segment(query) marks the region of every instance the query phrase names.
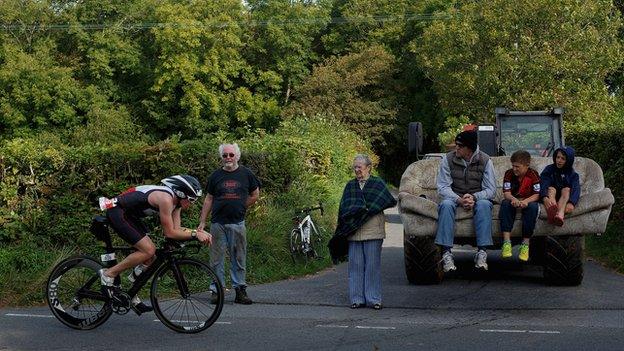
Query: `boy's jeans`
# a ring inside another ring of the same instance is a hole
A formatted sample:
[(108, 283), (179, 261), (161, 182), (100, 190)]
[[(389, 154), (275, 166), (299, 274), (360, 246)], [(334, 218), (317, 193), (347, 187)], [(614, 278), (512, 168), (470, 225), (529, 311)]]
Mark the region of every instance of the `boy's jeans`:
[[(521, 209), (522, 233), (522, 238), (530, 238), (533, 234), (539, 212), (539, 204), (536, 202), (530, 202), (526, 208)], [(518, 209), (512, 206), (510, 201), (506, 199), (502, 201), (499, 213), (500, 227), (501, 232), (510, 232), (512, 231), (515, 218)]]
[[(492, 211), (493, 205), (490, 200), (477, 200), (473, 209), (473, 219), (477, 240), (477, 246), (482, 247), (492, 245)], [(455, 223), (455, 214), (458, 204), (451, 200), (443, 200), (438, 207), (438, 225), (435, 243), (442, 246), (449, 247), (453, 246)]]

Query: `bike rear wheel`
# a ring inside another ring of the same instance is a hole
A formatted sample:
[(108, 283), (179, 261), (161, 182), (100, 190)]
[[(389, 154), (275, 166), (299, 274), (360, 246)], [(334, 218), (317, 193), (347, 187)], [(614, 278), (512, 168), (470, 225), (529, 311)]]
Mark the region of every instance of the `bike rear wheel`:
[[(224, 296), (222, 285), (213, 270), (202, 262), (192, 259), (179, 259), (163, 265), (156, 271), (151, 288), (151, 301), (156, 315), (165, 326), (177, 332), (184, 333), (198, 333), (210, 327), (218, 318), (223, 308)], [(213, 285), (217, 298), (213, 305), (211, 287)]]
[(307, 263), (307, 256), (304, 252), (304, 244), (301, 231), (296, 228), (291, 231), (290, 238), (290, 251), (293, 262), (297, 263), (298, 260), (302, 259)]
[(48, 279), (46, 289), (46, 299), (49, 307), (56, 318), (70, 328), (82, 330), (94, 329), (104, 323), (110, 316), (112, 312), (110, 299), (102, 293), (100, 280), (98, 272), (103, 266), (94, 259), (87, 256), (77, 256), (62, 260), (53, 270)]

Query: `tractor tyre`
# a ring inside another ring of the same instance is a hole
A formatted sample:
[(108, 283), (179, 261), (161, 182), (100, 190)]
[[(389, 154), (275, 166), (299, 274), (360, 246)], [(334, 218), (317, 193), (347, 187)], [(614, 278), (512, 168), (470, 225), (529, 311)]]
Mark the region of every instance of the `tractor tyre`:
[(409, 282), (413, 284), (438, 284), (442, 281), (444, 273), (442, 268), (441, 259), (441, 253), (439, 248), (434, 242), (433, 237), (417, 237), (413, 236), (409, 237), (404, 237), (404, 255), (406, 276)]
[(543, 266), (544, 270), (543, 274), (546, 283), (551, 285), (570, 286), (576, 286), (582, 283), (583, 277), (584, 246), (585, 242), (584, 237), (580, 235), (572, 235), (568, 236), (545, 236), (545, 254)]

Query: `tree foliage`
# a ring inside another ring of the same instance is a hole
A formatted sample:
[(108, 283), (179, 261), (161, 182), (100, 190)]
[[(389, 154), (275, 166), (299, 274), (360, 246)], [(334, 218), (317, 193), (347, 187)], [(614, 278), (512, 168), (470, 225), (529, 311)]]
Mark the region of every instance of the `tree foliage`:
[(491, 1), (465, 1), (459, 6), (450, 8), (443, 13), (447, 18), (436, 20), (425, 30), (421, 42), (413, 42), (412, 47), (419, 57), (419, 62), (433, 81), (442, 106), (449, 114), (469, 114), (479, 121), (492, 120), (494, 106), (502, 106), (522, 110), (543, 109), (554, 106), (565, 106), (571, 119), (598, 120), (613, 109), (605, 84), (608, 73), (618, 67), (621, 61), (620, 46), (617, 35), (620, 24), (619, 16), (609, 1), (582, 1), (568, 0), (553, 2), (542, 0), (524, 0), (514, 1), (495, 0)]
[(362, 137), (378, 145), (384, 145), (386, 135), (392, 128), (397, 112), (392, 95), (395, 58), (380, 46), (373, 46), (360, 52), (331, 58), (315, 68), (311, 74), (295, 93), (295, 101), (284, 113), (288, 116), (308, 116), (323, 115), (341, 122), (347, 125)]

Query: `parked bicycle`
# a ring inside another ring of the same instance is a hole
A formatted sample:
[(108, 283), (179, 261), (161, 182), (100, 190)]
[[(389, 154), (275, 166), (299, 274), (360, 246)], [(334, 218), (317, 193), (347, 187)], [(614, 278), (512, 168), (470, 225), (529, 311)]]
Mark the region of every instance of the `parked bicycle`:
[(320, 202), (318, 207), (314, 207), (306, 208), (295, 211), (295, 217), (292, 218), (294, 222), (294, 227), (290, 233), (290, 248), (291, 256), (294, 262), (302, 258), (306, 263), (309, 258), (318, 258), (318, 255), (314, 247), (314, 243), (318, 244), (321, 242), (322, 238), (313, 221), (311, 215), (311, 211), (320, 210), (320, 211), (322, 217), (324, 209)]
[[(131, 300), (151, 279), (150, 298), (155, 314), (164, 325), (179, 333), (196, 333), (207, 329), (219, 318), (224, 302), (224, 295), (221, 283), (212, 269), (201, 261), (185, 257), (186, 253), (191, 250), (199, 251), (201, 244), (166, 239), (162, 247), (157, 249), (153, 263), (137, 277), (129, 289), (102, 287), (98, 271), (103, 267), (113, 267), (117, 262), (115, 256), (116, 252), (127, 253), (134, 251), (132, 247), (112, 247), (108, 220), (104, 216), (96, 216), (91, 225), (91, 231), (97, 239), (105, 243), (105, 252), (101, 257), (102, 264), (90, 256), (78, 256), (67, 258), (55, 266), (47, 282), (46, 293), (47, 302), (55, 317), (69, 327), (81, 330), (90, 330), (102, 325), (114, 313), (123, 315), (133, 309)], [(210, 284), (216, 287), (216, 301), (211, 301)], [(119, 286), (120, 278), (116, 277), (115, 285)]]

